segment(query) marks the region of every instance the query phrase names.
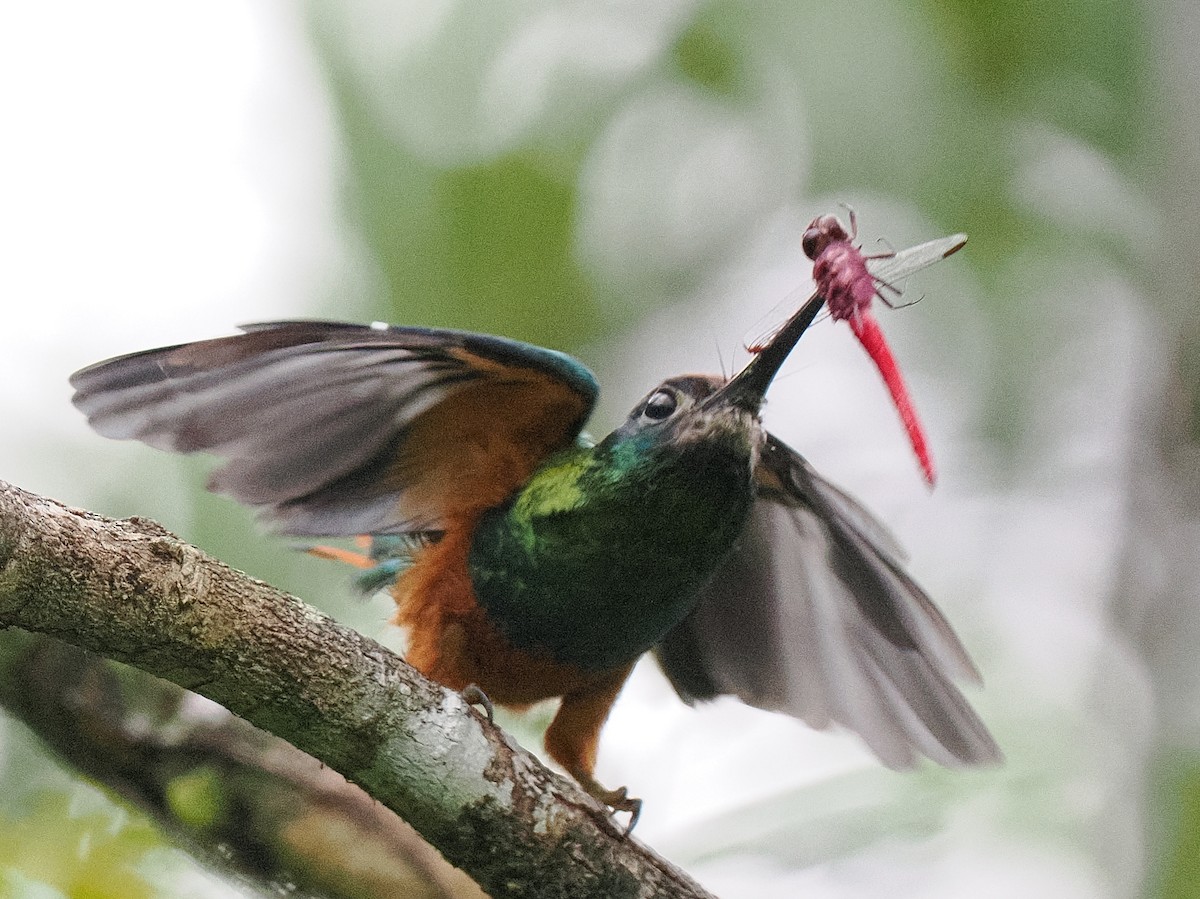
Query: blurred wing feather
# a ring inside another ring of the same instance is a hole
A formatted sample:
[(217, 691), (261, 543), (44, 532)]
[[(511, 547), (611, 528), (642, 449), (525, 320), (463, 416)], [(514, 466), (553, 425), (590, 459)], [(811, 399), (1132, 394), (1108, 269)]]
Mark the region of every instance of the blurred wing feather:
[(74, 401), (100, 434), (184, 453), (207, 451), (226, 460), (211, 478), (210, 487), (257, 508), (282, 532), (310, 535), (342, 535), (436, 530), (449, 517), (500, 502), (550, 453), (574, 441), (594, 404), (598, 389), (592, 373), (569, 356), (514, 341), (457, 331), (319, 322), (277, 322), (245, 326), (243, 334), (133, 354), (96, 364), (73, 375)]
[(977, 681), (977, 671), (944, 617), (902, 568), (902, 556), (892, 537), (856, 502), (818, 476), (801, 456), (770, 437), (760, 465), (760, 493), (743, 540), (707, 587), (695, 612), (656, 649), (660, 662), (680, 695), (692, 701), (730, 693), (757, 707), (787, 712), (820, 729), (834, 722), (858, 733), (887, 766), (909, 768), (921, 754), (948, 766), (998, 761), (1000, 753), (984, 725), (952, 682), (955, 677)]

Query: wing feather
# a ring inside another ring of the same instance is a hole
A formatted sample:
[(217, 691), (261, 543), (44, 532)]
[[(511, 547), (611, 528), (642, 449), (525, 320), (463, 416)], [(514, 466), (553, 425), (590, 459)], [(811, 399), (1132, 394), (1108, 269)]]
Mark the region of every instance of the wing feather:
[(822, 729), (834, 722), (859, 734), (887, 766), (909, 768), (923, 755), (948, 766), (996, 762), (1001, 754), (986, 728), (954, 684), (954, 678), (978, 679), (977, 671), (944, 617), (902, 567), (902, 555), (888, 532), (855, 501), (819, 477), (801, 456), (771, 437), (762, 457), (762, 488), (742, 541), (705, 591), (697, 608), (656, 650), (664, 670), (684, 699), (701, 700), (728, 693), (761, 708), (786, 712)]
[(209, 481), (211, 488), (259, 509), (280, 531), (306, 535), (342, 535), (436, 530), (447, 517), (498, 502), (516, 487), (546, 455), (576, 439), (599, 392), (592, 374), (575, 360), (560, 353), (500, 338), (447, 330), (296, 321), (248, 325), (240, 335), (137, 353), (96, 364), (73, 375), (74, 401), (100, 434), (119, 439), (135, 439), (172, 452), (210, 452), (225, 460)]

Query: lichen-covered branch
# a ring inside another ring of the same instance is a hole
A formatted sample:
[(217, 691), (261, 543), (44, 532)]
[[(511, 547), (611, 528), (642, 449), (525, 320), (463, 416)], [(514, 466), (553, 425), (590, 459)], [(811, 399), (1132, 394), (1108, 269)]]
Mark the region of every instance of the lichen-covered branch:
[(548, 897), (705, 896), (698, 885), (632, 840), (624, 840), (596, 803), (564, 779), (553, 774), (468, 707), (459, 696), (423, 678), (390, 651), (289, 596), (225, 566), (146, 520), (115, 521), (66, 507), (0, 482), (0, 624), (51, 636), (139, 668), (201, 694), (329, 765), (412, 825), (450, 861), (465, 870), (490, 894)]
[(259, 886), (265, 893), (340, 899), (405, 896), (414, 899), (479, 899), (483, 894), (464, 872), (451, 866), (405, 822), (336, 772), (284, 741), (258, 729), (220, 707), (169, 682), (49, 637), (12, 628), (0, 631), (0, 707), (27, 726), (64, 761), (154, 819), (166, 833), (216, 869)]

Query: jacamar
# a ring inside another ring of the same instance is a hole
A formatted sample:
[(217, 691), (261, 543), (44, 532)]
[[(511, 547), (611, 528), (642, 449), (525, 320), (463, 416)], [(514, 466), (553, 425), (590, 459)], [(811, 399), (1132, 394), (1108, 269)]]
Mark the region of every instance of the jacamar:
[(638, 814), (640, 801), (601, 786), (593, 776), (600, 730), (635, 661), (650, 650), (681, 697), (689, 703), (730, 693), (757, 707), (788, 712), (821, 729), (834, 722), (855, 731), (889, 767), (908, 767), (922, 754), (947, 765), (997, 760), (998, 747), (951, 680), (979, 675), (945, 619), (904, 569), (902, 550), (870, 513), (762, 427), (760, 413), (767, 387), (824, 302), (818, 293), (731, 379), (703, 374), (668, 378), (639, 401), (622, 425), (596, 444), (581, 435), (599, 389), (593, 374), (568, 355), (498, 337), (449, 330), (305, 321), (248, 325), (240, 335), (146, 351), (95, 364), (72, 375), (75, 402), (99, 433), (179, 452), (209, 451), (225, 459), (208, 485), (258, 509), (279, 531), (299, 535), (374, 535), (378, 546), (404, 547), (404, 565), (391, 565), (397, 622), (408, 630), (407, 660), (426, 675), (460, 691), (474, 684), (496, 703), (519, 707), (553, 697), (562, 701), (544, 737), (547, 750), (589, 793), (612, 808)]

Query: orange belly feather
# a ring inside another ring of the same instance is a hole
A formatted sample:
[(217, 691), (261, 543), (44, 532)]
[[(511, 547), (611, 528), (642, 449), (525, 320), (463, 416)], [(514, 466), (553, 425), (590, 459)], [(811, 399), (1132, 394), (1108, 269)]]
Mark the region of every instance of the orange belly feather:
[(585, 672), (573, 666), (559, 663), (543, 653), (515, 648), (491, 622), (478, 603), (468, 571), (467, 559), (477, 514), (449, 521), (441, 540), (422, 549), (412, 565), (398, 581), (392, 591), (398, 607), (394, 622), (408, 630), (409, 643), (405, 658), (422, 673), (454, 689), (460, 690), (474, 683), (493, 701), (506, 706), (525, 706), (544, 699), (577, 693), (611, 677), (611, 672)]

